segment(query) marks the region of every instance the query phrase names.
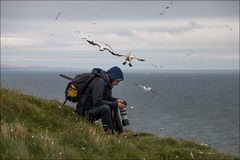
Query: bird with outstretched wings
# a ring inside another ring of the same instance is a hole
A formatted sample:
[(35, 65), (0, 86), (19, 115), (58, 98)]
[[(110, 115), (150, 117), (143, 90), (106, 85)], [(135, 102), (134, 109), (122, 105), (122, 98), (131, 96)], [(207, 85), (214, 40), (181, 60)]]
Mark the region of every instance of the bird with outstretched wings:
[(61, 12), (58, 12), (58, 14), (55, 19), (57, 20), (60, 16)]
[(156, 91), (151, 88), (152, 87), (142, 85), (137, 83), (134, 84), (142, 88), (144, 91), (149, 92), (158, 93)]
[(81, 38), (84, 39), (90, 44), (94, 46), (98, 46), (100, 51), (104, 51), (105, 50), (112, 54), (112, 55), (120, 57), (125, 57), (125, 61), (121, 64), (125, 65), (128, 61), (130, 67), (132, 67), (131, 61), (134, 59), (138, 60), (139, 61), (145, 61), (145, 59), (140, 58), (133, 56), (132, 55), (130, 52), (127, 54), (122, 54), (116, 53), (110, 45), (106, 43), (98, 43), (93, 40), (90, 39), (88, 35), (87, 37)]

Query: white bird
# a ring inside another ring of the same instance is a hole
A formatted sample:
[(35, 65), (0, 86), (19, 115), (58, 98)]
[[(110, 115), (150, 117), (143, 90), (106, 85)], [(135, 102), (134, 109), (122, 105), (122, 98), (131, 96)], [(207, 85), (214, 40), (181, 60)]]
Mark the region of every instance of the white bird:
[(94, 21), (90, 22), (93, 24), (96, 24), (96, 22)]
[(146, 61), (143, 59), (132, 56), (132, 55), (129, 51), (129, 53), (125, 55), (126, 54), (121, 54), (115, 53), (115, 52), (110, 45), (106, 43), (102, 43), (102, 46), (101, 44), (96, 42), (93, 39), (92, 41), (88, 35), (87, 37), (81, 38), (84, 39), (90, 44), (94, 46), (98, 46), (100, 51), (102, 51), (106, 50), (110, 53), (115, 56), (121, 57), (125, 57), (125, 61), (121, 64), (125, 65), (128, 61), (129, 62), (129, 66), (132, 67), (131, 61), (134, 59), (141, 61)]
[(184, 56), (184, 57), (189, 56), (193, 54), (195, 54), (192, 50), (190, 53), (186, 53)]
[(101, 16), (106, 16), (107, 15), (104, 11), (103, 13), (102, 11)]
[(57, 20), (59, 17), (61, 13), (62, 12), (58, 12), (58, 14), (55, 19)]
[(98, 46), (100, 51), (102, 51), (106, 50), (113, 54), (114, 56), (115, 54), (112, 49), (110, 45), (106, 43), (101, 43), (103, 44), (98, 43), (91, 39), (90, 38), (89, 36), (85, 36), (85, 37), (81, 39), (84, 39), (90, 44), (94, 46)]
[(135, 83), (135, 85), (139, 86), (139, 87), (143, 88), (144, 91), (151, 92), (149, 91), (156, 93), (158, 93), (151, 88), (152, 87), (142, 85), (140, 84)]
[(167, 5), (161, 13), (158, 14), (161, 15), (165, 14), (170, 7), (173, 3), (175, 1), (171, 1), (168, 5), (168, 7)]
[(126, 65), (127, 61), (129, 65), (131, 68), (132, 66), (131, 62), (134, 58), (135, 59), (139, 61), (145, 61), (145, 59), (137, 58), (139, 57), (135, 57), (130, 53), (132, 52), (128, 52), (128, 53), (129, 54), (125, 55), (118, 54), (118, 56), (122, 56), (126, 57), (124, 62), (121, 64)]

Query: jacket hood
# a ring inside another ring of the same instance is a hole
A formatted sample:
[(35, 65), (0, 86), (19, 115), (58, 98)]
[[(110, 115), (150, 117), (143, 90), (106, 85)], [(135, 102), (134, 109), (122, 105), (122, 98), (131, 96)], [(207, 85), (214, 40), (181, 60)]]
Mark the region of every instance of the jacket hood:
[(96, 75), (99, 77), (101, 77), (106, 83), (106, 84), (111, 86), (111, 83), (109, 78), (105, 71), (100, 68), (94, 68), (91, 73), (92, 73)]
[(106, 73), (110, 79), (112, 81), (116, 80), (120, 80), (120, 81), (124, 80), (123, 73), (121, 69), (119, 67), (115, 66), (111, 68), (106, 72)]

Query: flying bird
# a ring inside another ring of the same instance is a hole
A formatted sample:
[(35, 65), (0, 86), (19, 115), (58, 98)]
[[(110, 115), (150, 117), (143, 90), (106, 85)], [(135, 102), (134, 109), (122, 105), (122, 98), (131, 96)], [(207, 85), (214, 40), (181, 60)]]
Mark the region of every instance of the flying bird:
[(81, 38), (84, 39), (90, 44), (94, 46), (98, 46), (100, 51), (104, 51), (105, 50), (112, 54), (112, 55), (120, 57), (125, 57), (125, 61), (121, 64), (126, 65), (127, 61), (130, 67), (132, 67), (132, 63), (131, 63), (133, 59), (135, 59), (139, 61), (145, 61), (145, 59), (143, 59), (133, 56), (130, 52), (127, 54), (119, 54), (114, 51), (110, 45), (106, 43), (102, 43), (102, 45), (99, 43), (95, 42), (95, 41), (90, 39), (88, 35), (87, 37)]
[(55, 19), (57, 20), (59, 17), (61, 13), (62, 12), (59, 12)]
[(188, 53), (185, 54), (184, 57), (190, 56), (190, 55), (194, 54), (193, 50), (192, 52)]
[(104, 11), (103, 13), (102, 11), (101, 16), (106, 16), (107, 15)]
[(139, 61), (145, 61), (145, 59), (143, 59), (136, 57), (131, 54), (131, 52), (130, 52), (126, 55), (117, 54), (120, 56), (126, 57), (124, 62), (121, 64), (126, 65), (127, 61), (129, 65), (131, 67), (132, 67), (132, 63), (131, 63), (133, 59), (135, 59)]
[(87, 36), (81, 39), (84, 39), (90, 44), (94, 46), (98, 46), (100, 51), (104, 51), (105, 50), (109, 51), (112, 55), (118, 56), (122, 56), (120, 55), (115, 53), (110, 45), (106, 43), (103, 43), (101, 46), (101, 44), (96, 42), (93, 40), (91, 40), (89, 36)]
[(158, 93), (151, 88), (152, 87), (142, 85), (137, 83), (134, 84), (142, 88), (144, 91), (149, 92)]
[(170, 1), (172, 2), (169, 2), (168, 7), (167, 5), (164, 9), (161, 13), (158, 14), (161, 15), (165, 14), (170, 7), (173, 3), (175, 1)]

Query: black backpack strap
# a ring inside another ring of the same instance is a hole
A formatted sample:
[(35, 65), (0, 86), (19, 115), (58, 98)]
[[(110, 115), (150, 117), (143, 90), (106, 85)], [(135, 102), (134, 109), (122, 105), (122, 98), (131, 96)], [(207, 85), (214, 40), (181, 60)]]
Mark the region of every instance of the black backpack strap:
[(65, 105), (65, 104), (67, 100), (67, 98), (65, 98), (65, 100), (63, 104)]

